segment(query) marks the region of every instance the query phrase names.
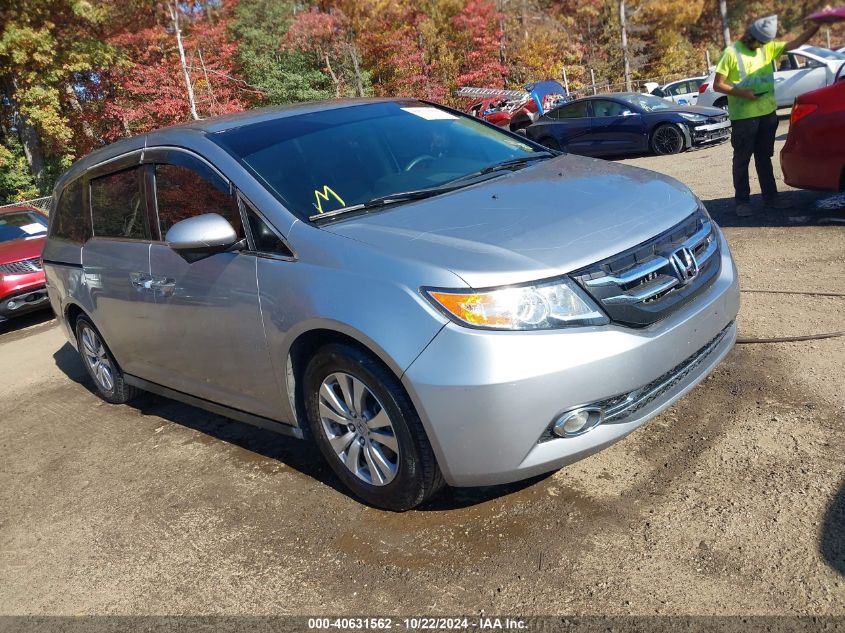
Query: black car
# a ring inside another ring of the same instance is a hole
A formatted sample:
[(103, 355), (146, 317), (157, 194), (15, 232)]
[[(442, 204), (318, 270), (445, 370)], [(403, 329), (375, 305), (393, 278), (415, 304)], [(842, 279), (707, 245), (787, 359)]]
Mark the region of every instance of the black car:
[(578, 99), (552, 110), (526, 129), (527, 136), (551, 148), (589, 156), (614, 156), (632, 153), (652, 152), (656, 154), (674, 154), (694, 146), (728, 139), (730, 132), (730, 122), (725, 111), (714, 107), (680, 106), (657, 97), (638, 93), (615, 93)]

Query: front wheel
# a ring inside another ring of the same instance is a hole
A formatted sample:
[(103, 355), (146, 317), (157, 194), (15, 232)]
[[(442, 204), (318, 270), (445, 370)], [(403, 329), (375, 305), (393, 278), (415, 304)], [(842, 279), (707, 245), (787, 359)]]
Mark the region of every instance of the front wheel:
[(658, 155), (666, 155), (680, 153), (684, 147), (684, 138), (680, 130), (675, 125), (669, 124), (665, 124), (658, 127), (654, 132), (651, 139), (651, 148), (653, 152)]
[(365, 352), (349, 345), (333, 344), (320, 349), (310, 361), (304, 373), (304, 389), (309, 427), (324, 457), (337, 475), (350, 490), (373, 506), (396, 511), (405, 511), (418, 505), (438, 491), (444, 484), (430, 444), (412, 403), (396, 377), (378, 361)]

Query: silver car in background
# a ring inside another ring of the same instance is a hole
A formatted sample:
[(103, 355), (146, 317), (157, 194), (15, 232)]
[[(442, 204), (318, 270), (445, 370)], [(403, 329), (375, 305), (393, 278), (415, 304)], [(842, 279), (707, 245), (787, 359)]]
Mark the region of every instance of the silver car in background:
[(733, 347), (739, 294), (736, 270), (722, 233), (693, 194), (676, 180), (640, 169), (555, 152), (460, 112), (415, 100), (362, 100), (291, 106), (195, 122), (114, 143), (77, 162), (58, 182), (43, 259), (51, 304), (104, 400), (125, 404), (141, 390), (155, 392), (277, 432), (315, 441), (338, 477), (365, 502), (395, 511), (413, 508), (442, 487), (506, 483), (556, 469), (622, 439), (698, 384)]
[[(785, 53), (774, 63), (775, 95), (777, 107), (791, 107), (796, 98), (803, 94), (832, 84), (845, 73), (845, 54), (820, 47), (804, 45)], [(713, 90), (715, 75), (714, 70), (701, 85), (697, 105), (702, 106), (713, 106), (727, 109), (727, 96)]]

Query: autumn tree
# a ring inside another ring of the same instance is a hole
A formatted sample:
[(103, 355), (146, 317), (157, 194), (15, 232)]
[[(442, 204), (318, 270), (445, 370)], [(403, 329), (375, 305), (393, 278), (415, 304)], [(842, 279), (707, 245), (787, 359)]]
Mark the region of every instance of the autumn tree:
[(99, 142), (80, 102), (79, 86), (94, 77), (115, 60), (113, 51), (103, 40), (104, 30), (107, 26), (107, 3), (89, 0), (5, 0), (0, 7), (0, 88), (2, 108), (2, 140), (6, 150), (4, 159), (7, 165), (18, 146), (23, 152), (30, 172), (38, 189), (45, 192), (60, 169), (68, 165), (77, 153), (72, 147), (85, 152)]
[(458, 71), (453, 83), (459, 85), (504, 86), (508, 70), (500, 60), (500, 48), (503, 35), (502, 25), (502, 17), (491, 0), (469, 0), (456, 16), (451, 19), (454, 30), (454, 48), (459, 58)]
[[(230, 39), (228, 22), (231, 15), (230, 4), (213, 3), (210, 8), (199, 3), (191, 5), (158, 2), (151, 13), (135, 29), (117, 33), (108, 42), (119, 55), (119, 59), (103, 77), (111, 89), (103, 113), (109, 125), (103, 134), (109, 140), (188, 120), (194, 107), (201, 118), (242, 110), (262, 94), (239, 76), (236, 62), (237, 44)], [(185, 60), (182, 64), (171, 11), (176, 8)], [(186, 75), (192, 90), (186, 90)]]
[(340, 10), (333, 10), (328, 13), (315, 8), (297, 13), (281, 42), (281, 50), (290, 53), (303, 53), (311, 55), (313, 59), (331, 78), (335, 97), (348, 96), (365, 96), (364, 79), (361, 69), (360, 55), (357, 45), (347, 27), (346, 18)]

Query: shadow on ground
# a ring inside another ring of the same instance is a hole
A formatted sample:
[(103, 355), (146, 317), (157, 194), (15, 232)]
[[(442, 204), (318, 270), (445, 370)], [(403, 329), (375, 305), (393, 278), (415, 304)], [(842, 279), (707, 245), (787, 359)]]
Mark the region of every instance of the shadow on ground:
[[(152, 415), (234, 445), (261, 456), (280, 462), (304, 475), (313, 478), (347, 496), (352, 496), (326, 463), (316, 446), (311, 441), (302, 441), (248, 425), (183, 403), (150, 393), (145, 393), (125, 406), (130, 406), (144, 415)], [(522, 490), (549, 475), (537, 477), (507, 485), (456, 489), (448, 487), (433, 499), (418, 509), (424, 511), (443, 511), (474, 506)], [(57, 367), (72, 380), (96, 395), (96, 389), (77, 352), (68, 342), (52, 355)]]
[(8, 334), (12, 334), (33, 326), (44, 324), (54, 319), (54, 314), (50, 308), (15, 317), (6, 321), (0, 323), (0, 337)]
[(758, 195), (753, 195), (751, 202), (755, 210), (755, 215), (741, 218), (735, 214), (735, 202), (733, 196), (702, 200), (711, 215), (721, 227), (769, 227), (814, 226), (845, 223), (845, 208), (831, 209), (818, 208), (816, 203), (832, 196), (834, 194), (800, 190), (781, 191), (781, 198), (793, 204), (792, 208), (778, 211), (764, 209), (763, 199)]
[(827, 510), (823, 523), (820, 547), (820, 552), (826, 563), (841, 575), (845, 576), (845, 481), (838, 491)]

